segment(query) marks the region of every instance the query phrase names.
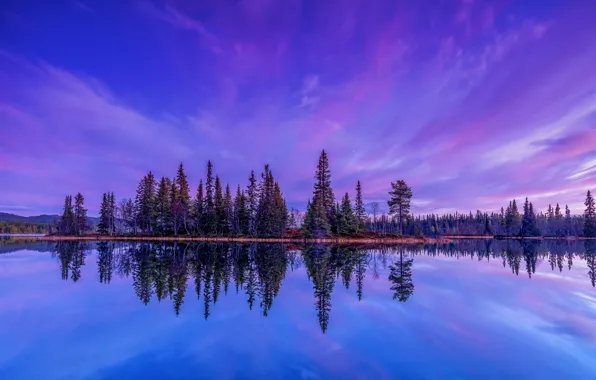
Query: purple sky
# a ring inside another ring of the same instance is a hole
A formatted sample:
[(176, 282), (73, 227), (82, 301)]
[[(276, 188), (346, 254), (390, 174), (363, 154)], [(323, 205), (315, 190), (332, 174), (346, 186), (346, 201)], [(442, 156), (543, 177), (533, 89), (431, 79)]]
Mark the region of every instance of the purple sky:
[(138, 180), (150, 169), (158, 176), (174, 174), (179, 161), (184, 163), (194, 191), (209, 158), (225, 183), (246, 185), (249, 172), (269, 162), (290, 205), (301, 208), (311, 195), (314, 170), (320, 149), (329, 151), (333, 186), (337, 196), (354, 188), (357, 179), (362, 180), (365, 202), (385, 202), (391, 181), (404, 178), (414, 189), (414, 213), (498, 209), (512, 198), (529, 197), (540, 210), (550, 202), (568, 203), (574, 212), (581, 211), (586, 190), (596, 186), (596, 5), (593, 1), (484, 1), (480, 0), (444, 1), (359, 0), (327, 1), (286, 0), (202, 1), (179, 0), (157, 1), (58, 1), (8, 0), (0, 6), (0, 211), (29, 215), (59, 212), (65, 194), (83, 192), (91, 215), (96, 214), (102, 192), (115, 191), (117, 198), (133, 196)]

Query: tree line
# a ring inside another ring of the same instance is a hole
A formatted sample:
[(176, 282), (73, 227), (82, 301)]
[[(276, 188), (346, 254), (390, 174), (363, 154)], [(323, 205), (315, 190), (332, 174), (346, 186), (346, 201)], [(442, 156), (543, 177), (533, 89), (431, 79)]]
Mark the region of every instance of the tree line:
[(0, 222), (0, 234), (44, 234), (50, 232), (50, 228), (49, 224), (45, 224), (25, 222)]
[[(182, 162), (173, 178), (161, 177), (158, 181), (150, 171), (139, 181), (134, 199), (126, 198), (117, 203), (113, 192), (103, 193), (100, 211), (100, 221), (96, 231), (103, 235), (129, 234), (151, 236), (176, 236), (180, 235), (217, 236), (282, 237), (292, 230), (299, 230), (302, 237), (309, 238), (325, 238), (337, 236), (392, 235), (396, 236), (487, 235), (526, 237), (542, 236), (577, 236), (596, 237), (596, 213), (593, 196), (589, 190), (585, 202), (586, 208), (583, 215), (572, 215), (568, 207), (549, 206), (547, 211), (538, 213), (527, 198), (520, 213), (516, 200), (512, 200), (506, 209), (490, 213), (478, 211), (474, 214), (411, 215), (412, 188), (403, 180), (391, 182), (387, 205), (388, 213), (379, 214), (379, 202), (372, 202), (367, 213), (363, 199), (361, 181), (356, 181), (354, 204), (347, 191), (338, 201), (331, 186), (331, 173), (327, 153), (322, 150), (315, 172), (312, 197), (306, 202), (306, 212), (289, 211), (281, 189), (267, 164), (258, 181), (252, 170), (246, 187), (236, 186), (235, 191), (223, 184), (218, 175), (214, 175), (212, 162), (208, 161), (205, 182), (201, 178), (193, 197)], [(57, 230), (62, 235), (80, 235), (89, 231), (83, 196), (78, 192), (73, 206), (70, 195), (65, 198), (63, 212)]]

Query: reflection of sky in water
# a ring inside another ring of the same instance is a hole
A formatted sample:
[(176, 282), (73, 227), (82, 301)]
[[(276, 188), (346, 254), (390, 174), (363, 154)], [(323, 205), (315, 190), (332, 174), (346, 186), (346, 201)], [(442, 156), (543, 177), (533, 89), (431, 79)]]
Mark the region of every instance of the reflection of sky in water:
[(99, 283), (96, 251), (87, 256), (79, 282), (61, 281), (59, 261), (49, 253), (20, 250), (0, 257), (0, 379), (36, 379), (174, 378), (361, 378), (468, 379), (539, 378), (596, 379), (596, 292), (590, 283), (585, 261), (575, 257), (572, 269), (552, 270), (546, 259), (539, 258), (536, 271), (529, 280), (523, 262), (518, 277), (500, 260), (415, 256), (412, 269), (415, 291), (405, 304), (393, 300), (388, 268), (378, 265), (379, 279), (373, 279), (372, 261), (367, 268), (362, 301), (358, 301), (354, 276), (349, 291), (337, 278), (331, 298), (332, 307), (327, 332), (323, 334), (318, 323), (312, 282), (308, 279), (304, 264), (293, 272), (289, 267), (267, 318), (262, 316), (258, 297), (251, 312), (244, 291), (237, 293), (232, 281), (226, 296), (223, 288), (208, 320), (204, 320), (203, 297), (197, 300), (193, 278), (189, 276), (184, 302), (177, 318), (170, 299), (158, 303), (154, 295), (147, 307), (136, 297), (131, 280), (114, 274), (109, 285)]

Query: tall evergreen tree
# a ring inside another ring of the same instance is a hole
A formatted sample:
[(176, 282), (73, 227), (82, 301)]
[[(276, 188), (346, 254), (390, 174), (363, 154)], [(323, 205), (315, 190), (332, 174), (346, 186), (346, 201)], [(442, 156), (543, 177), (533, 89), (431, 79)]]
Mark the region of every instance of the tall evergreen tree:
[(205, 200), (205, 215), (206, 233), (215, 233), (217, 225), (214, 203), (214, 190), (213, 167), (211, 161), (208, 161), (207, 166), (207, 176), (205, 184), (206, 195)]
[(108, 195), (108, 213), (109, 229), (109, 233), (113, 235), (114, 234), (116, 233), (116, 211), (115, 196), (113, 192), (109, 192)]
[(102, 200), (100, 208), (100, 215), (98, 227), (98, 232), (102, 235), (108, 235), (110, 226), (109, 213), (109, 204), (108, 193), (103, 193)]
[(234, 204), (232, 198), (230, 188), (227, 183), (224, 198), (224, 202), (225, 224), (225, 233), (230, 234), (234, 231), (234, 207), (233, 209)]
[(205, 203), (203, 189), (203, 183), (201, 179), (198, 186), (197, 191), (193, 206), (193, 216), (195, 227), (196, 232), (200, 234), (204, 232), (205, 210)]
[(178, 206), (176, 210), (177, 211), (177, 215), (186, 233), (190, 232), (188, 231), (188, 225), (191, 207), (191, 203), (190, 188), (187, 180), (187, 176), (184, 171), (183, 165), (184, 164), (180, 163), (175, 180), (175, 182), (177, 189), (177, 200)]
[(235, 230), (236, 234), (241, 235), (247, 235), (249, 228), (249, 216), (246, 203), (246, 198), (244, 194), (241, 190), (240, 185), (238, 185), (234, 203), (235, 226)]
[(315, 180), (313, 198), (311, 205), (312, 210), (310, 210), (311, 216), (309, 219), (310, 225), (307, 230), (313, 237), (318, 238), (328, 237), (331, 233), (333, 227), (333, 223), (335, 204), (333, 192), (331, 186), (331, 177), (327, 155), (323, 149), (319, 159), (315, 175)]
[(362, 198), (362, 192), (361, 183), (358, 179), (356, 187), (356, 196), (354, 210), (354, 214), (356, 218), (356, 230), (358, 231), (363, 228), (365, 224), (366, 214)]
[(223, 233), (225, 230), (227, 219), (226, 221), (224, 198), (223, 191), (219, 176), (216, 175), (215, 180), (214, 208), (215, 214), (215, 220), (213, 232), (217, 233)]
[(249, 184), (247, 188), (247, 200), (246, 198), (248, 217), (248, 232), (251, 236), (256, 234), (256, 216), (258, 204), (258, 190), (257, 183), (254, 172), (252, 170), (249, 179)]
[(137, 192), (135, 201), (137, 213), (137, 221), (142, 231), (148, 232), (152, 232), (155, 222), (155, 203), (156, 193), (155, 189), (156, 185), (154, 176), (151, 171), (147, 173), (140, 182), (137, 188)]
[(391, 183), (392, 191), (389, 192), (390, 198), (388, 202), (389, 210), (390, 215), (395, 215), (398, 222), (398, 231), (400, 235), (403, 235), (403, 224), (408, 217), (410, 212), (410, 204), (412, 196), (412, 190), (403, 180), (399, 180)]
[(353, 213), (348, 193), (346, 192), (342, 199), (341, 207), (338, 207), (337, 230), (337, 234), (349, 234), (354, 232), (357, 228), (357, 220)]
[(75, 196), (74, 221), (75, 219), (75, 231), (77, 235), (81, 235), (88, 229), (87, 220), (87, 210), (84, 206), (84, 198), (80, 192)]
[(586, 208), (584, 214), (584, 236), (589, 237), (596, 237), (596, 210), (595, 201), (589, 189), (587, 192), (585, 203)]
[(569, 210), (568, 205), (565, 205), (565, 233), (567, 236), (571, 234), (571, 223), (572, 221), (570, 209)]
[(522, 221), (522, 225), (520, 233), (521, 236), (529, 236), (527, 237), (536, 236), (540, 235), (537, 225), (536, 220), (536, 216), (534, 212), (533, 205), (528, 201), (527, 197), (524, 204), (524, 212)]
[(162, 177), (159, 184), (156, 199), (156, 222), (157, 228), (163, 236), (164, 236), (170, 227), (172, 217), (171, 210), (170, 197), (170, 193), (172, 185), (170, 179), (166, 177)]
[(63, 213), (60, 220), (60, 226), (59, 224), (60, 233), (64, 235), (70, 235), (76, 233), (76, 228), (75, 224), (76, 222), (72, 204), (72, 196), (68, 194), (65, 198), (63, 209)]

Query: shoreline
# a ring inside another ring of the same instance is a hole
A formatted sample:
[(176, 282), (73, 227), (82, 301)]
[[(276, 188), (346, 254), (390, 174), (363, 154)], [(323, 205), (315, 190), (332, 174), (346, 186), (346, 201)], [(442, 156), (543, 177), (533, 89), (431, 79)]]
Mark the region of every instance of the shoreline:
[(176, 237), (172, 236), (165, 237), (155, 236), (106, 236), (96, 235), (74, 236), (62, 236), (56, 235), (36, 236), (16, 235), (9, 237), (13, 239), (44, 241), (174, 241), (223, 242), (250, 243), (317, 243), (340, 244), (390, 244), (394, 245), (399, 244), (441, 244), (450, 243), (457, 240), (485, 240), (489, 239), (506, 240), (557, 240), (566, 241), (589, 240), (596, 240), (596, 238), (590, 237), (566, 236), (568, 237), (526, 237), (522, 239), (518, 237), (471, 236), (455, 235), (449, 235), (437, 238), (396, 237), (360, 238), (343, 237), (314, 239), (308, 238), (268, 238), (246, 237), (204, 237), (180, 236)]
[(253, 243), (318, 243), (341, 244), (405, 244), (448, 243), (452, 240), (445, 238), (415, 238), (411, 237), (397, 238), (325, 238), (318, 239), (296, 238), (264, 238), (242, 237), (192, 237), (182, 236), (176, 237), (170, 236), (166, 237), (152, 236), (111, 236), (90, 235), (86, 236), (10, 236), (14, 239), (45, 241), (175, 241), (222, 242)]

